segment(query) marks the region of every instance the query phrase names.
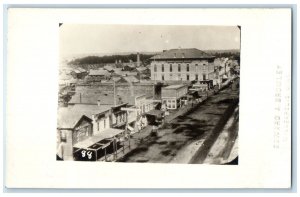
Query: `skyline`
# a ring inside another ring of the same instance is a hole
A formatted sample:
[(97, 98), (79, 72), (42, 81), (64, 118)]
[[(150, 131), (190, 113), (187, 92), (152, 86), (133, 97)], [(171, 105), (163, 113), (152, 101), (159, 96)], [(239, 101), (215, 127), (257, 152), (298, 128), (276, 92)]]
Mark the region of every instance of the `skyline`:
[(236, 26), (187, 26), (151, 25), (105, 25), (83, 24), (63, 24), (60, 28), (60, 41), (59, 45), (61, 58), (62, 57), (78, 54), (117, 54), (143, 52), (157, 52), (177, 48), (196, 48), (200, 50), (240, 50), (240, 29)]

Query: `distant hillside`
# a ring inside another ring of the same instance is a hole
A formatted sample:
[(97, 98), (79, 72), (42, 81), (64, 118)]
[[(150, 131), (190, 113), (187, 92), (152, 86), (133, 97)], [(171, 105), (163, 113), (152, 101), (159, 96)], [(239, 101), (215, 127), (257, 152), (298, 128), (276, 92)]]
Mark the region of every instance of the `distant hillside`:
[[(117, 54), (113, 54), (105, 55), (97, 54), (83, 55), (68, 61), (67, 63), (70, 65), (75, 65), (83, 67), (85, 67), (88, 65), (97, 65), (101, 67), (106, 64), (111, 63), (115, 63), (116, 60), (119, 61), (121, 60), (123, 63), (127, 63), (131, 60), (134, 62), (138, 61), (137, 60), (137, 54), (135, 53), (121, 53)], [(232, 50), (205, 50), (205, 52), (211, 55), (218, 57), (232, 57), (235, 59), (239, 59), (240, 54), (240, 50), (234, 49)], [(150, 60), (148, 59), (160, 52), (142, 52), (144, 53), (140, 53), (140, 61), (144, 63), (145, 64), (149, 64)]]
[[(137, 55), (135, 54), (131, 54), (127, 55), (114, 55), (96, 56), (88, 56), (80, 58), (75, 59), (69, 62), (68, 64), (77, 65), (100, 64), (115, 63), (116, 60), (119, 61), (121, 60), (123, 63), (127, 63), (131, 60), (134, 62), (138, 61), (137, 60)], [(149, 58), (155, 55), (156, 54), (140, 54), (140, 61), (147, 64), (149, 60)]]

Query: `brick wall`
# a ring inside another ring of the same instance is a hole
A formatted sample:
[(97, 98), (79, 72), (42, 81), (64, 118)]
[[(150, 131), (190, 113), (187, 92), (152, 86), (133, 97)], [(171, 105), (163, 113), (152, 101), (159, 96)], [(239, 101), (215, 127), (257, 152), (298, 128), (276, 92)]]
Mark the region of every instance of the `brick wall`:
[[(152, 97), (154, 93), (154, 85), (152, 84), (135, 83), (131, 85), (127, 83), (120, 83), (122, 84), (117, 84), (115, 85), (116, 89), (116, 95), (121, 98), (124, 103), (134, 104), (134, 100), (135, 96), (143, 95), (144, 94), (148, 97)], [(110, 95), (113, 95), (114, 89), (114, 87), (112, 83), (101, 83), (103, 84), (95, 85), (77, 85), (76, 88), (76, 93), (91, 94), (91, 93), (98, 94), (102, 94), (106, 93)]]

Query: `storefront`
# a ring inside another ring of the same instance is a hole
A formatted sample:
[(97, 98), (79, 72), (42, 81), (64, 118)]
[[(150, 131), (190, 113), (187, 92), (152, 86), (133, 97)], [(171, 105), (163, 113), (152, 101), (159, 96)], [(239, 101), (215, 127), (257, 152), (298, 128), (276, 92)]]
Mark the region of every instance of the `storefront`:
[(206, 84), (208, 89), (209, 89), (213, 88), (214, 82), (213, 84), (213, 80), (204, 80), (199, 82), (201, 83), (199, 84)]
[(125, 108), (129, 105), (126, 103), (111, 108), (111, 126), (112, 128), (125, 129), (126, 124), (128, 120), (128, 113), (125, 111), (120, 109)]
[(186, 85), (182, 84), (177, 84), (179, 85), (172, 85), (165, 87), (162, 88), (162, 97), (161, 95), (162, 100), (162, 104), (166, 109), (170, 109), (172, 110), (182, 106), (181, 103), (182, 97), (186, 95), (188, 91), (188, 87)]

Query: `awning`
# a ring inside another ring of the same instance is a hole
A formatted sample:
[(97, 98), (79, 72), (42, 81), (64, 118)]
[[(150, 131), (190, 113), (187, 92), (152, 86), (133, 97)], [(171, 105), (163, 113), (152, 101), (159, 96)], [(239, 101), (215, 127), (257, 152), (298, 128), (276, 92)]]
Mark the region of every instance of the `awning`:
[(100, 141), (104, 139), (111, 138), (118, 135), (119, 134), (123, 132), (124, 132), (124, 130), (118, 129), (109, 128), (103, 131), (99, 134), (92, 136), (87, 139), (77, 143), (77, 144), (74, 145), (75, 148), (81, 148), (85, 149)]

